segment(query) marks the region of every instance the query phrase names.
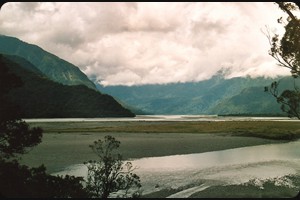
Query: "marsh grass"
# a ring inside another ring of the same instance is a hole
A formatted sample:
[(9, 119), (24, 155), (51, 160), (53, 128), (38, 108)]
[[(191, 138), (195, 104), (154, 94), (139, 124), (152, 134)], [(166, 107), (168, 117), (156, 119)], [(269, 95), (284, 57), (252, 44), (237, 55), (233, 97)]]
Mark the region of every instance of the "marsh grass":
[[(248, 136), (272, 139), (285, 139), (290, 140), (300, 138), (300, 122), (294, 121), (209, 121), (207, 122), (78, 122), (74, 123), (64, 122), (56, 122), (54, 126), (49, 125), (42, 126), (46, 133), (57, 132), (61, 133), (74, 132), (90, 132), (109, 133), (113, 132), (140, 133), (223, 133), (241, 136)], [(38, 123), (34, 123), (34, 125), (39, 125)], [(46, 124), (44, 123), (40, 125)]]

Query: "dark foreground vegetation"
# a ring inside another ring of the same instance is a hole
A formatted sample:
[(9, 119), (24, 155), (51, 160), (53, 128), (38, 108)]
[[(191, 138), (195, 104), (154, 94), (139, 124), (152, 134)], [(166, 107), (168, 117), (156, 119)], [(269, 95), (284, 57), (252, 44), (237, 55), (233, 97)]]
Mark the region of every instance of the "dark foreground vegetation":
[(46, 168), (42, 165), (36, 168), (30, 168), (24, 165), (19, 164), (22, 155), (41, 142), (42, 136), (42, 128), (30, 128), (25, 122), (20, 119), (21, 112), (20, 114), (18, 107), (11, 102), (7, 96), (8, 93), (11, 89), (22, 86), (22, 80), (10, 72), (3, 62), (0, 62), (0, 106), (0, 170), (0, 196), (3, 197), (81, 197), (86, 195), (81, 184), (82, 179), (73, 177), (55, 177), (46, 173)]
[[(107, 198), (113, 192), (123, 189), (127, 190), (134, 185), (140, 186), (139, 177), (132, 173), (133, 170), (129, 162), (127, 165), (127, 171), (123, 171), (123, 163), (119, 154), (114, 154), (113, 150), (119, 147), (120, 143), (112, 137), (106, 137), (103, 143), (100, 139), (91, 146), (95, 153), (99, 157), (97, 161), (87, 161), (89, 173), (87, 182), (82, 177), (66, 176), (54, 176), (47, 173), (46, 168), (43, 164), (38, 167), (29, 167), (20, 163), (23, 154), (27, 153), (42, 141), (43, 131), (40, 127), (31, 128), (26, 122), (21, 119), (23, 115), (19, 108), (9, 97), (9, 92), (14, 89), (20, 87), (24, 84), (23, 80), (10, 71), (7, 65), (14, 66), (15, 64), (6, 59), (1, 56), (0, 59), (0, 120), (0, 197), (29, 198), (68, 198), (72, 197), (76, 198), (83, 197), (100, 197)], [(33, 78), (28, 72), (29, 78)], [(134, 193), (135, 197), (140, 193)], [(126, 197), (127, 192), (122, 196)]]

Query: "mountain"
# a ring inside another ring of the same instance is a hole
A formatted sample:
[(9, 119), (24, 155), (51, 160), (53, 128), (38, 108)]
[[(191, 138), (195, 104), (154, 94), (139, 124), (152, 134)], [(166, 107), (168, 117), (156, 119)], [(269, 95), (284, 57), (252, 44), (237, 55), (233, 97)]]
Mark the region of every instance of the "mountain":
[(12, 55), (16, 55), (21, 57), (27, 60), (31, 63), (50, 79), (57, 82), (61, 83), (65, 85), (85, 85), (88, 87), (96, 90), (95, 84), (90, 80), (88, 78), (83, 72), (81, 72), (79, 68), (72, 64), (50, 53), (35, 45), (24, 42), (16, 38), (2, 35), (0, 35), (0, 53), (5, 54)]
[[(245, 89), (253, 87), (260, 88), (263, 92), (264, 86), (268, 85), (276, 79), (266, 78), (260, 77), (256, 78), (244, 77), (239, 77), (228, 79), (224, 78), (224, 72), (220, 71), (210, 79), (197, 82), (177, 83), (165, 84), (161, 85), (157, 84), (153, 84), (136, 86), (107, 86), (105, 87), (99, 84), (96, 84), (97, 88), (104, 93), (109, 94), (128, 105), (130, 105), (147, 113), (156, 114), (219, 114), (219, 111), (215, 107), (230, 98), (241, 93)], [(263, 93), (266, 97), (271, 95)]]
[(240, 93), (222, 101), (207, 112), (212, 113), (217, 113), (220, 115), (226, 115), (249, 114), (264, 115), (262, 114), (269, 115), (280, 115), (283, 113), (280, 109), (280, 105), (276, 101), (276, 100), (272, 95), (265, 92), (263, 87), (251, 87), (245, 89)]
[(26, 60), (20, 57), (0, 54), (0, 67), (8, 68), (10, 72), (18, 76), (22, 79), (23, 85), (10, 91), (9, 98), (12, 102), (20, 107), (22, 115), (22, 118), (64, 118), (68, 117), (72, 118), (77, 117), (131, 117), (136, 116), (130, 111), (122, 107), (113, 97), (99, 92), (84, 85), (79, 85), (69, 86), (58, 83), (51, 80), (41, 73), (36, 67)]
[[(225, 99), (213, 108), (208, 111), (211, 113), (217, 113), (222, 115), (235, 114), (246, 114), (253, 113), (257, 114), (282, 115), (287, 115), (281, 111), (280, 106), (277, 102), (275, 98), (270, 94), (265, 92), (263, 87), (250, 87), (243, 90), (242, 92), (227, 99)], [(300, 84), (300, 79), (295, 79), (289, 76), (290, 77), (284, 77), (278, 80), (279, 84), (278, 91), (279, 94), (283, 92), (286, 89), (294, 90), (294, 82), (299, 88)], [(267, 84), (270, 85), (271, 83)]]

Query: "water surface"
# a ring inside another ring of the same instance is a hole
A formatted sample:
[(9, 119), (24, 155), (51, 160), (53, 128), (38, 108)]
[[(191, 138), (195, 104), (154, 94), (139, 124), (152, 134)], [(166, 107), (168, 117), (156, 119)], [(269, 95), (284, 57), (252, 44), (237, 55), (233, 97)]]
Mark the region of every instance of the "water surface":
[(27, 122), (80, 122), (97, 121), (101, 122), (106, 121), (298, 121), (297, 119), (293, 119), (286, 117), (241, 117), (229, 116), (207, 115), (138, 115), (135, 117), (126, 117), (118, 118), (114, 117), (110, 118), (49, 118), (27, 119), (23, 119)]
[[(246, 147), (225, 150), (194, 154), (153, 157), (130, 160), (136, 168), (135, 173), (140, 176), (144, 194), (149, 193), (166, 188), (171, 188), (175, 189), (181, 187), (187, 187), (187, 189), (177, 194), (170, 195), (173, 197), (186, 197), (194, 193), (205, 189), (213, 185), (236, 184), (241, 184), (253, 180), (258, 180), (258, 184), (263, 180), (280, 178), (286, 175), (300, 175), (300, 140), (296, 141), (277, 144), (271, 144)], [(67, 174), (86, 177), (87, 168), (82, 164), (70, 166), (63, 171), (56, 174)]]

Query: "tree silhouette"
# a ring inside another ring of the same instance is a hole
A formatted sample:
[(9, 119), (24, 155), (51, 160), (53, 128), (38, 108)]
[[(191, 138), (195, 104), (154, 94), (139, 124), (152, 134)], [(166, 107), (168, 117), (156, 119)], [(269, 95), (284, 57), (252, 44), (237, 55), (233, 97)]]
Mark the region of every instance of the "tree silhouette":
[(65, 176), (67, 177), (52, 176), (46, 173), (46, 168), (42, 165), (36, 168), (30, 168), (24, 165), (20, 165), (17, 159), (20, 159), (20, 156), (41, 142), (42, 134), (42, 129), (37, 127), (31, 129), (25, 121), (21, 120), (21, 115), (18, 107), (13, 104), (9, 99), (7, 95), (11, 89), (18, 87), (22, 85), (22, 80), (17, 76), (11, 73), (10, 73), (7, 61), (1, 54), (0, 56), (0, 197), (21, 197), (33, 198), (65, 197), (87, 197), (87, 193), (82, 184), (83, 180), (83, 177)]
[(11, 89), (18, 87), (22, 85), (22, 81), (20, 78), (9, 72), (5, 59), (0, 54), (0, 118), (0, 159), (7, 159), (14, 158), (18, 154), (23, 154), (27, 152), (31, 148), (35, 146), (41, 142), (42, 134), (42, 128), (29, 128), (28, 124), (21, 120), (19, 108), (9, 101), (7, 95)]
[(63, 177), (57, 176), (53, 176), (46, 173), (46, 168), (42, 165), (36, 168), (30, 168), (25, 165), (20, 165), (16, 160), (9, 162), (2, 162), (0, 165), (0, 196), (4, 197), (15, 198), (68, 198), (72, 197), (81, 198), (87, 197), (87, 193), (82, 184), (83, 178), (81, 177), (67, 176)]
[(277, 102), (281, 104), (281, 110), (287, 113), (289, 117), (295, 117), (300, 119), (300, 91), (296, 84), (295, 78), (299, 78), (300, 74), (300, 21), (293, 13), (293, 11), (299, 10), (299, 4), (296, 5), (292, 3), (282, 2), (276, 2), (280, 9), (288, 14), (288, 18), (284, 21), (282, 17), (278, 19), (278, 23), (283, 24), (285, 29), (285, 32), (282, 38), (280, 39), (278, 34), (271, 36), (270, 33), (267, 33), (271, 48), (270, 47), (269, 53), (278, 63), (278, 65), (290, 69), (291, 74), (294, 79), (294, 89), (292, 90), (287, 89), (280, 93), (278, 87), (280, 82), (273, 82), (269, 87), (265, 87), (265, 91), (270, 93), (276, 98)]
[(90, 192), (91, 197), (97, 197), (106, 198), (112, 193), (121, 190), (125, 191), (122, 197), (126, 197), (129, 196), (128, 191), (132, 188), (137, 189), (131, 193), (132, 198), (139, 196), (139, 188), (141, 187), (140, 180), (139, 176), (131, 172), (135, 169), (130, 162), (123, 164), (121, 155), (115, 152), (121, 143), (111, 136), (105, 136), (104, 141), (101, 140), (95, 141), (93, 145), (90, 145), (91, 149), (96, 153), (99, 158), (99, 161), (89, 161), (84, 163), (88, 167), (87, 183), (86, 189)]

